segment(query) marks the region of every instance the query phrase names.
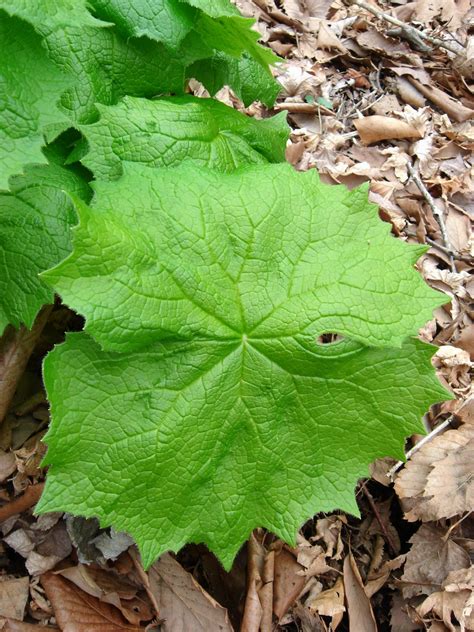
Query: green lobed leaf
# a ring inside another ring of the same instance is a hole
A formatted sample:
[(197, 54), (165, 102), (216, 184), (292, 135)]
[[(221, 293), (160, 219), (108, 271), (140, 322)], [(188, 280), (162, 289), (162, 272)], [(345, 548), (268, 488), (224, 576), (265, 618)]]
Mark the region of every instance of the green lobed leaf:
[(52, 5), (45, 0), (36, 0), (27, 3), (23, 2), (17, 5), (10, 0), (0, 0), (0, 6), (13, 15), (18, 15), (29, 22), (43, 38), (43, 44), (52, 62), (68, 75), (74, 77), (74, 84), (64, 92), (61, 101), (62, 108), (74, 122), (87, 123), (97, 119), (96, 103), (111, 104), (117, 102), (124, 94), (151, 97), (161, 93), (182, 92), (184, 87), (185, 65), (178, 52), (172, 52), (162, 44), (143, 38), (121, 37), (115, 28), (102, 21), (96, 20), (87, 12), (84, 2), (80, 2), (75, 10), (71, 10), (71, 0), (55, 0), (55, 11), (46, 11), (43, 15), (43, 4)]
[(63, 190), (67, 190), (85, 200), (90, 199), (90, 188), (75, 172), (53, 165), (29, 165), (24, 174), (10, 177), (10, 192), (0, 192), (0, 276), (0, 334), (9, 323), (17, 327), (23, 324), (30, 328), (42, 304), (52, 302), (54, 294), (50, 287), (38, 278), (37, 274), (56, 264), (71, 251), (70, 227), (77, 221), (72, 202)]
[[(72, 335), (46, 359), (44, 373), (54, 421), (47, 435), (49, 474), (38, 512), (63, 511), (100, 518), (101, 523), (129, 532), (138, 543), (146, 566), (167, 549), (177, 550), (187, 542), (205, 542), (228, 569), (237, 550), (253, 528), (263, 525), (291, 544), (301, 523), (316, 512), (338, 508), (357, 513), (353, 489), (358, 478), (367, 475), (368, 463), (381, 456), (403, 457), (403, 437), (423, 430), (419, 418), (429, 405), (447, 397), (429, 362), (434, 349), (416, 340), (405, 340), (446, 298), (427, 287), (412, 267), (421, 250), (395, 240), (367, 200), (367, 191), (321, 185), (315, 172), (297, 173), (287, 165), (252, 166), (226, 175), (190, 166), (158, 170), (126, 163), (124, 176), (116, 182), (97, 182), (93, 208), (78, 203), (80, 223), (74, 230), (74, 252), (54, 269), (42, 274), (69, 304), (87, 317), (86, 328), (96, 341), (84, 333)], [(370, 347), (346, 339), (334, 345), (319, 345), (317, 335), (332, 330), (376, 346)]]
[(146, 568), (167, 549), (176, 551), (188, 542), (205, 542), (228, 570), (236, 553), (254, 527), (264, 526), (292, 545), (299, 526), (316, 512), (338, 508), (358, 514), (353, 491), (358, 478), (368, 476), (368, 463), (385, 454), (402, 459), (404, 436), (424, 431), (419, 418), (429, 405), (446, 397), (429, 362), (434, 349), (417, 341), (406, 342), (401, 349), (372, 349), (347, 341), (331, 346), (317, 346), (312, 337), (304, 334), (262, 342), (235, 338), (194, 339), (183, 343), (172, 339), (129, 354), (106, 353), (86, 334), (73, 334), (47, 357), (43, 372), (54, 421), (46, 437), (48, 452), (44, 463), (50, 465), (45, 491), (36, 512), (65, 511), (88, 517), (98, 516), (103, 527), (111, 525), (134, 536)]
[(269, 107), (272, 107), (278, 94), (281, 90), (281, 86), (258, 62), (244, 54), (240, 60), (220, 52), (216, 52), (212, 57), (195, 61), (186, 71), (188, 77), (192, 77), (200, 81), (213, 96), (224, 86), (228, 84), (247, 106), (256, 101), (260, 101)]
[(87, 317), (87, 330), (108, 350), (129, 351), (170, 336), (190, 339), (196, 336), (233, 336), (238, 332), (260, 338), (293, 335), (304, 331), (315, 338), (321, 333), (335, 331), (367, 344), (397, 346), (431, 317), (434, 308), (446, 302), (446, 296), (427, 287), (413, 265), (426, 248), (404, 244), (391, 236), (389, 226), (378, 219), (376, 207), (368, 203), (366, 187), (353, 190), (321, 183), (315, 171), (300, 174), (287, 165), (254, 166), (224, 174), (189, 166), (172, 169), (150, 169), (131, 163), (123, 163), (125, 174), (119, 181), (95, 183), (97, 197), (92, 209), (79, 206), (80, 224), (75, 231), (75, 249), (69, 258), (44, 275), (68, 304)]
[(145, 36), (163, 43), (170, 48), (179, 48), (184, 38), (193, 28), (197, 13), (195, 9), (177, 0), (133, 0), (92, 0), (91, 4), (95, 10), (102, 18), (114, 23), (125, 36), (141, 37)]
[(29, 25), (16, 18), (11, 18), (0, 10), (0, 45), (2, 53), (0, 60), (0, 189), (7, 189), (9, 176), (22, 170), (23, 165), (28, 162), (46, 162), (41, 150), (45, 142), (44, 134), (51, 130), (56, 134), (67, 126), (67, 119), (57, 106), (62, 92), (67, 89), (71, 82), (70, 78), (58, 70), (47, 57), (40, 39)]
[(153, 100), (126, 97), (116, 106), (98, 106), (100, 118), (95, 124), (80, 127), (88, 142), (90, 152), (81, 160), (95, 175), (96, 179), (111, 179), (122, 175), (122, 161), (138, 162), (152, 167), (176, 166), (185, 161), (223, 171), (230, 171), (247, 164), (284, 161), (286, 143), (289, 131), (284, 112), (272, 118), (259, 121), (247, 116), (215, 100), (186, 96)]

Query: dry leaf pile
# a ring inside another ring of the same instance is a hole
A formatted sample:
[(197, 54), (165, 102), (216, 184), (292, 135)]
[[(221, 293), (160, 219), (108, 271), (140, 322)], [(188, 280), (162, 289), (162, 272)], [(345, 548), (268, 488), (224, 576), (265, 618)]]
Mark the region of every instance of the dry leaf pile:
[[(3, 393), (17, 389), (10, 407), (0, 401), (0, 523), (0, 630), (20, 632), (41, 628), (69, 632), (112, 632), (126, 630), (271, 632), (279, 630), (372, 632), (376, 630), (462, 632), (474, 629), (473, 512), (474, 412), (471, 381), (474, 352), (473, 266), (474, 16), (469, 0), (401, 0), (369, 2), (357, 0), (235, 0), (244, 14), (255, 16), (262, 40), (283, 59), (275, 71), (283, 89), (274, 111), (286, 110), (293, 129), (286, 157), (299, 170), (317, 168), (323, 179), (353, 187), (369, 181), (371, 198), (398, 238), (430, 247), (418, 264), (427, 282), (449, 294), (451, 302), (438, 310), (419, 336), (439, 347), (434, 360), (440, 378), (453, 393), (453, 400), (433, 407), (424, 419), (429, 438), (412, 437), (407, 465), (381, 460), (372, 465), (372, 480), (361, 482), (358, 492), (361, 520), (341, 514), (317, 515), (302, 528), (294, 550), (263, 531), (256, 531), (228, 574), (203, 546), (188, 546), (176, 557), (165, 555), (145, 575), (128, 536), (99, 528), (95, 521), (54, 514), (35, 518), (31, 512), (41, 492), (44, 473), (40, 467), (48, 413), (40, 378), (41, 357), (58, 339), (63, 326), (78, 327), (77, 316), (59, 306), (45, 314), (46, 325), (40, 332), (7, 337), (1, 340)], [(246, 109), (229, 90), (221, 90), (220, 99), (253, 116), (264, 117), (270, 113), (258, 103)], [(199, 96), (206, 92), (194, 81), (190, 87)]]

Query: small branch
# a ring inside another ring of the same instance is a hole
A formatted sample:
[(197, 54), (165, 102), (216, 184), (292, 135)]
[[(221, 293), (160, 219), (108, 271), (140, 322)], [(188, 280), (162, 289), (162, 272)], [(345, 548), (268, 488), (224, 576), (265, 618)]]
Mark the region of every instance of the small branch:
[(381, 528), (383, 534), (388, 544), (392, 554), (395, 555), (397, 554), (397, 548), (379, 512), (373, 497), (367, 488), (364, 481), (362, 484), (362, 489)]
[(155, 611), (155, 614), (159, 621), (160, 615), (160, 607), (156, 598), (151, 588), (149, 578), (142, 565), (138, 554), (134, 547), (131, 547), (128, 552), (132, 560), (139, 577), (142, 582), (146, 592)]
[(356, 5), (376, 16), (376, 17), (396, 26), (400, 29), (400, 35), (411, 41), (416, 45), (421, 40), (425, 40), (438, 47), (443, 48), (457, 55), (465, 48), (461, 45), (455, 46), (441, 39), (428, 35), (392, 16), (377, 9), (363, 0), (349, 0), (351, 4)]
[[(427, 435), (424, 437), (409, 450), (406, 454), (406, 462), (420, 449), (426, 444), (431, 441), (434, 437), (441, 433), (445, 428), (449, 427), (455, 416), (451, 415), (451, 416), (435, 428)], [(393, 481), (394, 476), (399, 469), (405, 465), (405, 462), (399, 460), (389, 471), (386, 476)]]
[(42, 493), (44, 487), (44, 483), (37, 483), (26, 488), (26, 490), (23, 495), (13, 500), (0, 508), (0, 524), (13, 516), (21, 513), (33, 506), (37, 503)]
[(8, 411), (11, 402), (16, 391), (17, 385), (25, 369), (31, 355), (53, 308), (52, 304), (44, 307), (38, 314), (31, 330), (22, 326), (17, 330), (10, 326), (6, 329), (4, 334), (0, 340), (0, 423), (2, 422)]
[(315, 114), (321, 112), (335, 117), (335, 112), (324, 106), (318, 103), (314, 103), (298, 102), (287, 101), (275, 105), (274, 107), (275, 111), (288, 111), (289, 113), (302, 114)]
[(456, 271), (454, 263), (454, 250), (450, 243), (444, 218), (441, 210), (436, 205), (433, 198), (424, 184), (415, 168), (408, 162), (406, 167), (411, 178), (422, 194), (429, 206), (440, 227), (440, 229), (444, 247), (450, 259), (451, 270)]

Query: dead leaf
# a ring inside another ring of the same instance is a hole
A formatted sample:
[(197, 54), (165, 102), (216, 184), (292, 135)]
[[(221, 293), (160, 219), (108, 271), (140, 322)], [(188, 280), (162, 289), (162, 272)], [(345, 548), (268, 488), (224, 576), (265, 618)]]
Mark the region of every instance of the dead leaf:
[(472, 475), (472, 464), (474, 460), (474, 426), (462, 425), (459, 429), (449, 430), (443, 434), (434, 438), (415, 453), (398, 476), (395, 483), (395, 490), (400, 498), (409, 500), (404, 517), (409, 521), (423, 520), (428, 521), (446, 518), (474, 510), (474, 481)]
[(398, 119), (378, 115), (374, 115), (354, 120), (354, 124), (364, 144), (368, 145), (382, 140), (414, 138), (418, 139), (422, 137), (419, 131), (413, 126), (405, 122)]
[(79, 589), (72, 583), (60, 576), (52, 573), (47, 573), (41, 576), (41, 582), (53, 607), (56, 619), (63, 632), (139, 632), (145, 628), (129, 624), (118, 610), (109, 604), (103, 602)]
[(414, 17), (418, 22), (428, 25), (435, 19), (439, 17), (441, 21), (449, 23), (449, 30), (455, 30), (461, 25), (462, 19), (471, 6), (469, 0), (416, 0), (415, 4)]
[(310, 610), (323, 616), (331, 617), (332, 621), (332, 629), (336, 630), (343, 617), (343, 613), (347, 610), (344, 606), (344, 584), (343, 579), (339, 577), (333, 587), (327, 590), (321, 592), (313, 599), (307, 600), (306, 604)]
[(276, 554), (275, 561), (274, 594), (273, 610), (276, 617), (280, 619), (285, 615), (303, 589), (307, 582), (307, 578), (302, 574), (304, 567), (298, 563), (294, 556), (284, 548)]
[(429, 595), (440, 590), (450, 572), (471, 567), (470, 558), (467, 552), (450, 538), (444, 539), (445, 532), (441, 528), (429, 523), (421, 526), (417, 533), (410, 540), (412, 546), (407, 555), (404, 572), (402, 579), (403, 584), (402, 590), (406, 599), (416, 595), (424, 594)]
[(31, 624), (12, 619), (6, 619), (0, 618), (0, 630), (3, 632), (52, 632), (56, 631), (59, 632), (59, 628), (48, 626), (44, 626), (36, 624)]
[(288, 16), (294, 19), (300, 20), (302, 22), (308, 18), (319, 18), (323, 19), (326, 18), (330, 7), (334, 0), (282, 0), (283, 8)]
[(16, 469), (16, 464), (15, 455), (11, 452), (6, 452), (0, 449), (0, 482), (5, 481)]
[(142, 595), (138, 595), (138, 588), (123, 578), (117, 576), (112, 570), (108, 571), (91, 566), (79, 565), (62, 570), (57, 573), (71, 582), (87, 593), (97, 598), (104, 603), (108, 603), (118, 608), (128, 622), (137, 625), (143, 621), (149, 621), (153, 616), (151, 609)]
[(29, 593), (29, 577), (21, 577), (23, 578), (2, 579), (0, 582), (0, 617), (13, 618), (11, 619), (23, 620)]
[(442, 619), (445, 625), (450, 632), (457, 632), (460, 628), (452, 623), (452, 619), (453, 615), (461, 625), (463, 630), (473, 630), (474, 618), (471, 614), (473, 604), (468, 604), (472, 594), (470, 590), (464, 590), (459, 592), (436, 592), (427, 597), (421, 605), (416, 609), (421, 617), (426, 617), (426, 615), (432, 611), (436, 615)]
[(164, 619), (162, 626), (162, 632), (176, 632), (180, 630), (196, 632), (233, 632), (227, 615), (227, 611), (218, 604), (170, 554), (164, 554), (149, 570), (150, 587), (160, 607), (160, 618)]
[(409, 77), (409, 81), (415, 86), (417, 90), (441, 109), (448, 114), (449, 117), (458, 122), (464, 122), (474, 117), (474, 110), (464, 106), (458, 101), (435, 86), (427, 85), (423, 84), (416, 79)]
[(350, 632), (377, 632), (377, 626), (370, 601), (365, 592), (361, 577), (352, 553), (350, 551), (344, 560), (343, 568), (344, 576), (344, 585), (345, 595), (349, 620), (349, 628)]
[(325, 50), (331, 50), (333, 49), (338, 50), (343, 54), (347, 52), (346, 48), (340, 41), (337, 36), (331, 28), (327, 22), (322, 20), (320, 26), (318, 34), (317, 43), (318, 48)]

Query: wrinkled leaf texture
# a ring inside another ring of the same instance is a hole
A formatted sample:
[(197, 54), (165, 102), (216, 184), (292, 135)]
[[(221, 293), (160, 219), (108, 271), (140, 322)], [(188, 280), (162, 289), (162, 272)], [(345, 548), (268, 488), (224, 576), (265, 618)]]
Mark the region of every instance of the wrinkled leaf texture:
[[(288, 165), (252, 166), (226, 174), (191, 166), (158, 170), (124, 162), (124, 176), (116, 182), (96, 182), (93, 208), (77, 202), (80, 223), (74, 230), (74, 251), (62, 264), (42, 275), (69, 305), (86, 316), (86, 333), (73, 334), (45, 360), (45, 379), (53, 415), (46, 460), (51, 467), (39, 512), (62, 510), (93, 517), (130, 533), (138, 542), (146, 566), (167, 549), (177, 550), (187, 542), (205, 542), (229, 569), (236, 552), (254, 527), (265, 526), (290, 543), (302, 522), (316, 512), (340, 508), (357, 514), (353, 488), (358, 478), (367, 475), (368, 464), (380, 455), (402, 456), (403, 437), (423, 430), (419, 418), (430, 404), (446, 397), (431, 368), (432, 347), (408, 339), (445, 298), (424, 284), (412, 265), (424, 249), (397, 241), (378, 218), (364, 188), (353, 191), (320, 183), (315, 172), (297, 173)], [(318, 335), (333, 330), (351, 338), (334, 345), (317, 345)]]

